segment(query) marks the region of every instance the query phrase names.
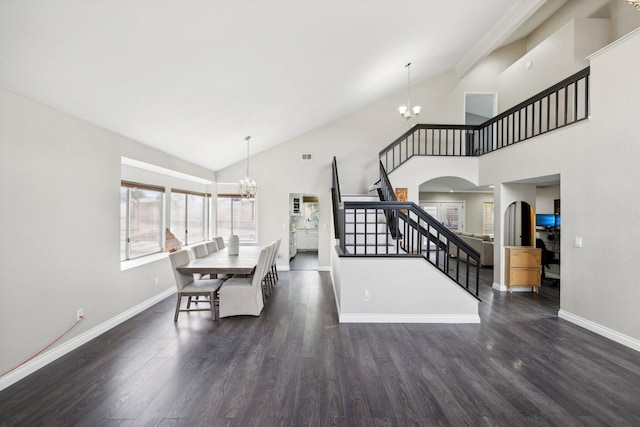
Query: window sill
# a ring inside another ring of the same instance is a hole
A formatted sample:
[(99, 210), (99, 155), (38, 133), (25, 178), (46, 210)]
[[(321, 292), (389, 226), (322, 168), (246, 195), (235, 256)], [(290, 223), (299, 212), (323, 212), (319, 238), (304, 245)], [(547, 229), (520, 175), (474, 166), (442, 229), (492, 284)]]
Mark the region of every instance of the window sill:
[(154, 254), (145, 256), (131, 260), (121, 261), (120, 266), (121, 266), (120, 270), (123, 271), (138, 267), (147, 264), (166, 258), (167, 258), (169, 252), (161, 252)]

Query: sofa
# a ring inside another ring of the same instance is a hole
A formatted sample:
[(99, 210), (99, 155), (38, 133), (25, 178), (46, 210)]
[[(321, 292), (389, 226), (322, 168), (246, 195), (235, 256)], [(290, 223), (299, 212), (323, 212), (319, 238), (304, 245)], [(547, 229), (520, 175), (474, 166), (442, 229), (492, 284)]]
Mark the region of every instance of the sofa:
[[(494, 244), (491, 236), (486, 234), (462, 232), (455, 232), (461, 239), (480, 254), (480, 266), (493, 266), (494, 262)], [(455, 245), (452, 244), (451, 253), (452, 256), (457, 256), (457, 251)], [(461, 252), (460, 253), (460, 260), (466, 260), (466, 254)]]

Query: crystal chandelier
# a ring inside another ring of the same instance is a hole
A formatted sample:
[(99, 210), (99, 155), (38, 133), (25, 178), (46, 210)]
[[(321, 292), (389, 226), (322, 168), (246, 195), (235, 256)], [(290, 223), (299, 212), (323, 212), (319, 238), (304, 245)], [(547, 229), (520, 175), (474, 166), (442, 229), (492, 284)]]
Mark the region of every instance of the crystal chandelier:
[(627, 0), (627, 2), (631, 5), (633, 5), (636, 9), (640, 11), (640, 0)]
[(407, 63), (405, 67), (407, 68), (408, 77), (407, 90), (407, 105), (401, 106), (399, 108), (399, 112), (401, 116), (406, 120), (408, 120), (415, 116), (419, 115), (421, 107), (417, 105), (411, 108), (410, 101), (410, 69), (411, 63)]
[(239, 187), (240, 195), (244, 198), (252, 198), (256, 195), (258, 187), (256, 181), (249, 176), (249, 144), (250, 136), (248, 136), (244, 138), (247, 143), (247, 152), (246, 171), (246, 175), (241, 179), (239, 183)]

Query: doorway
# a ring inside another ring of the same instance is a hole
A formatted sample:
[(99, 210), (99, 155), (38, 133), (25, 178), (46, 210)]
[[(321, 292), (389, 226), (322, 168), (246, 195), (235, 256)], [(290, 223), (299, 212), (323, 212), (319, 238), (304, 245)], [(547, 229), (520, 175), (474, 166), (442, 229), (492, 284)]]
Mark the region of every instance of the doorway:
[(318, 270), (318, 228), (320, 217), (320, 206), (318, 194), (296, 193), (290, 193), (290, 249), (289, 253), (290, 265), (290, 270), (294, 271), (307, 270)]
[[(497, 114), (497, 93), (464, 93), (464, 123), (467, 125), (480, 125), (492, 118)], [(468, 135), (467, 155), (477, 155), (481, 154), (489, 148), (490, 141), (492, 141), (493, 127), (488, 127), (484, 139), (485, 143), (481, 143), (479, 132), (470, 132)]]
[(523, 201), (513, 202), (513, 203), (507, 207), (505, 214), (504, 229), (504, 242), (505, 246), (533, 246), (534, 224), (533, 219), (535, 215), (533, 208), (527, 203)]

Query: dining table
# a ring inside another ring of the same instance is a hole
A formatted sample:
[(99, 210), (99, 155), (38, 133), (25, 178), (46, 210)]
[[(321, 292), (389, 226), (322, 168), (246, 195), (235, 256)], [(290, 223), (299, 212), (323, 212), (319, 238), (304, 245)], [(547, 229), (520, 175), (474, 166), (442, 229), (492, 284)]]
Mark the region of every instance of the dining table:
[(200, 258), (192, 260), (188, 263), (181, 266), (176, 267), (178, 271), (184, 274), (200, 273), (201, 274), (224, 274), (231, 275), (235, 274), (246, 275), (252, 274), (257, 264), (260, 252), (263, 247), (257, 246), (240, 246), (238, 255), (230, 255), (227, 247)]

